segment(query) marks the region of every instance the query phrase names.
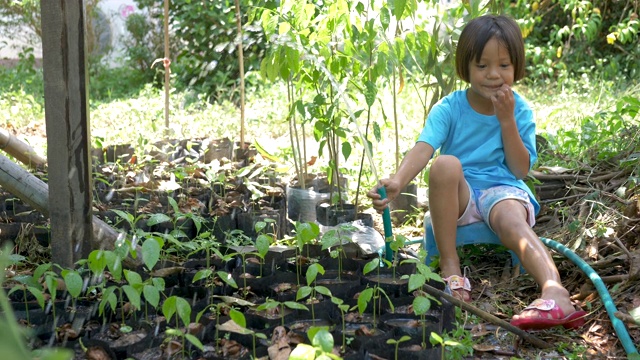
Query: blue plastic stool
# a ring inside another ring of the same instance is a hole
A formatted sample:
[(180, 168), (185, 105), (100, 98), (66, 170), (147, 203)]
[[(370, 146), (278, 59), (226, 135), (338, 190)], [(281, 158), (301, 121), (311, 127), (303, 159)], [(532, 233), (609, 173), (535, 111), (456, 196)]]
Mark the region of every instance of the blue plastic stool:
[[(477, 222), (471, 224), (457, 227), (456, 238), (456, 247), (474, 244), (487, 244), (502, 245), (497, 235), (483, 222)], [(429, 218), (425, 216), (425, 229), (424, 248), (427, 252), (427, 262), (431, 262), (433, 256), (439, 255), (431, 223)], [(520, 261), (516, 254), (510, 250), (512, 261), (512, 266), (518, 267), (522, 270)]]

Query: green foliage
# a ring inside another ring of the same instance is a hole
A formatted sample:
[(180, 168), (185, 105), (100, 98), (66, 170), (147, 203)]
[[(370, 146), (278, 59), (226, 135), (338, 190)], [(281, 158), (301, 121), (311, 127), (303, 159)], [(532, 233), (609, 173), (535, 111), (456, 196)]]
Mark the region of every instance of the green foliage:
[(585, 75), (590, 76), (596, 71), (610, 77), (621, 73), (631, 77), (637, 76), (640, 66), (640, 50), (637, 45), (639, 28), (637, 4), (633, 6), (631, 1), (620, 1), (614, 2), (603, 0), (596, 1), (562, 0), (535, 2), (519, 0), (512, 6), (506, 6), (504, 10), (517, 19), (521, 26), (525, 38), (528, 68), (528, 80), (532, 82), (543, 82), (561, 80), (568, 77)]
[(430, 338), (431, 345), (440, 345), (442, 348), (442, 359), (460, 359), (473, 353), (473, 341), (471, 333), (462, 326), (459, 326), (450, 333), (445, 333), (441, 335), (434, 332), (431, 333)]
[[(237, 49), (237, 27), (234, 0), (223, 0), (221, 1), (171, 1), (169, 13), (170, 27), (172, 31), (171, 37), (179, 41), (179, 52), (172, 67), (172, 72), (176, 75), (181, 87), (195, 88), (215, 101), (221, 97), (238, 99), (239, 94), (235, 92), (239, 82), (239, 71)], [(253, 19), (252, 13), (262, 7), (274, 7), (275, 0), (240, 0), (240, 10), (242, 14), (244, 67), (246, 72), (257, 70), (265, 50), (265, 42), (263, 32)], [(136, 0), (139, 7), (148, 9), (153, 19), (162, 24), (163, 10), (163, 2), (147, 0)]]
[(289, 359), (296, 360), (330, 359), (341, 359), (338, 355), (333, 354), (334, 339), (329, 331), (328, 327), (317, 327), (313, 326), (308, 330), (307, 335), (312, 344), (310, 345), (303, 343), (298, 344), (291, 353)]
[[(575, 127), (568, 127), (561, 129), (554, 134), (547, 134), (547, 138), (551, 152), (542, 152), (540, 161), (548, 165), (557, 165), (571, 168), (583, 163), (618, 163), (622, 166), (635, 166), (636, 154), (638, 150), (636, 142), (627, 140), (637, 137), (640, 130), (637, 123), (637, 115), (640, 110), (640, 98), (628, 95), (620, 98), (611, 109), (602, 110), (592, 115), (581, 118)], [(567, 155), (561, 157), (555, 156), (558, 152)], [(547, 159), (544, 155), (553, 155)]]

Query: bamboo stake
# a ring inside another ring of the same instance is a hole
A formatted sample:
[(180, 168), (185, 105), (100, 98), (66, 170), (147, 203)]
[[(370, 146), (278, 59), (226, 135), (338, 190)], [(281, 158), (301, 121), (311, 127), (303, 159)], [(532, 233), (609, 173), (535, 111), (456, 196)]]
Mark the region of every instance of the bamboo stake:
[(245, 91), (244, 70), (243, 47), (243, 37), (241, 15), (240, 9), (239, 0), (235, 0), (235, 6), (237, 29), (238, 33), (236, 42), (238, 47), (239, 74), (240, 78), (240, 106), (241, 120), (240, 135), (240, 149), (244, 150), (244, 146), (245, 142), (244, 140), (245, 130), (244, 126), (245, 118)]
[(164, 77), (165, 103), (164, 115), (165, 119), (165, 136), (168, 136), (169, 130), (169, 114), (170, 98), (169, 100), (170, 92), (170, 60), (169, 37), (168, 25), (169, 19), (169, 0), (164, 0), (164, 20), (163, 24), (164, 36), (164, 60), (163, 62), (165, 70)]
[(19, 139), (4, 129), (0, 128), (0, 149), (5, 151), (19, 161), (23, 163), (33, 170), (39, 167), (44, 167), (46, 164), (46, 159), (36, 153), (34, 149), (28, 144)]
[(501, 327), (519, 336), (530, 343), (541, 348), (553, 348), (553, 345), (532, 335), (521, 329), (512, 325), (511, 324), (496, 317), (474, 306), (456, 298), (440, 290), (428, 285), (424, 285), (422, 289), (429, 294), (435, 297), (448, 301), (464, 310), (468, 311), (478, 316), (483, 319)]

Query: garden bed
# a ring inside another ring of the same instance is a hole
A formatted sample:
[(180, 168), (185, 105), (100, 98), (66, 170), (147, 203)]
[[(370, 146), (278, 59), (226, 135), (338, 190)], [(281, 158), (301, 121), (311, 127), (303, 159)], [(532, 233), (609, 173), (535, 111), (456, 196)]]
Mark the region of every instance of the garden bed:
[[(277, 358), (303, 344), (311, 348), (313, 343), (309, 338), (319, 327), (333, 336), (335, 351), (347, 359), (361, 359), (373, 355), (394, 359), (394, 345), (385, 345), (388, 339), (404, 339), (398, 350), (399, 356), (419, 359), (440, 358), (441, 347), (433, 347), (429, 341), (430, 332), (441, 333), (452, 329), (454, 316), (452, 304), (434, 301), (418, 290), (409, 292), (407, 277), (416, 272), (415, 263), (398, 267), (393, 278), (381, 276), (377, 272), (389, 273), (389, 269), (377, 266), (377, 258), (344, 258), (341, 263), (318, 247), (303, 250), (320, 254), (309, 258), (301, 255), (302, 251), (292, 248), (270, 250), (264, 257), (256, 256), (258, 249), (221, 247), (218, 253), (208, 258), (192, 258), (182, 264), (157, 262), (153, 269), (126, 270), (119, 280), (108, 274), (102, 282), (95, 278), (81, 295), (72, 296), (70, 291), (59, 291), (54, 307), (41, 308), (30, 290), (11, 292), (11, 299), (18, 321), (32, 331), (31, 345), (35, 348), (51, 346), (73, 348), (78, 359), (84, 359), (85, 351), (104, 352), (114, 359), (186, 358), (193, 359), (247, 359), (252, 356)], [(418, 317), (413, 309), (426, 301), (429, 305)], [(161, 290), (159, 303), (147, 285)], [(430, 282), (434, 286), (443, 288), (442, 283)], [(385, 283), (377, 282), (375, 278), (386, 278)], [(137, 288), (141, 290), (139, 295), (133, 295)]]

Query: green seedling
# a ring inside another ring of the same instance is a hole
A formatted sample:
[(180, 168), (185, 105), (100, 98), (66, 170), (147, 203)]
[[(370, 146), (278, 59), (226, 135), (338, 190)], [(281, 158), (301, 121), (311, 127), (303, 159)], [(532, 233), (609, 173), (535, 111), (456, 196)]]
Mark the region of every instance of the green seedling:
[(19, 283), (11, 288), (7, 294), (8, 297), (15, 292), (22, 290), (23, 294), (25, 309), (26, 320), (28, 325), (30, 325), (30, 317), (28, 309), (28, 294), (31, 294), (35, 298), (37, 303), (42, 310), (45, 306), (45, 299), (42, 285), (38, 282), (41, 275), (51, 264), (42, 264), (35, 270), (33, 275), (16, 275), (12, 280)]
[(398, 353), (399, 345), (403, 342), (405, 342), (411, 340), (411, 337), (407, 335), (403, 335), (400, 339), (397, 340), (393, 339), (388, 339), (386, 343), (392, 345), (394, 345), (395, 348), (394, 353), (394, 359), (396, 360), (400, 359), (398, 357)]
[(142, 279), (136, 272), (128, 270), (124, 270), (125, 278), (127, 283), (121, 286), (113, 285), (104, 290), (102, 298), (99, 305), (99, 314), (103, 314), (107, 303), (114, 312), (118, 309), (117, 304), (120, 304), (121, 318), (121, 322), (120, 331), (124, 333), (130, 332), (132, 330), (131, 326), (126, 325), (125, 322), (126, 317), (124, 296), (126, 296), (134, 311), (141, 309), (141, 296), (144, 286)]
[(72, 307), (75, 308), (77, 300), (80, 296), (82, 292), (83, 288), (83, 280), (78, 271), (66, 269), (61, 269), (61, 275), (64, 281), (67, 291), (71, 297), (72, 303)]
[(337, 245), (336, 249), (330, 250), (330, 257), (338, 259), (338, 280), (341, 281), (342, 267), (342, 258), (346, 256), (344, 251), (343, 244), (345, 241), (350, 242), (352, 237), (347, 236), (348, 233), (357, 229), (353, 226), (348, 224), (340, 224), (335, 228), (328, 231), (321, 237), (322, 250), (327, 250)]
[(220, 318), (223, 309), (231, 309), (232, 304), (233, 305), (251, 307), (255, 307), (255, 304), (238, 298), (226, 296), (222, 296), (214, 295), (213, 297), (222, 301), (215, 304), (210, 305), (198, 313), (196, 316), (195, 322), (198, 323), (203, 314), (207, 311), (213, 310), (216, 320), (215, 332), (214, 335), (216, 351), (217, 353), (219, 344), (218, 342), (219, 336), (218, 336), (220, 325)]
[(237, 310), (232, 308), (229, 313), (230, 318), (240, 327), (243, 334), (252, 335), (253, 357), (255, 359), (257, 359), (256, 352), (256, 338), (264, 339), (266, 340), (267, 338), (265, 334), (257, 332), (247, 328), (246, 319), (243, 313)]
[(329, 289), (323, 286), (319, 285), (312, 285), (315, 281), (317, 277), (318, 273), (322, 274), (326, 273), (324, 269), (320, 264), (316, 263), (310, 265), (307, 271), (306, 276), (307, 285), (299, 288), (296, 294), (296, 301), (307, 298), (308, 297), (307, 303), (311, 305), (312, 320), (315, 321), (315, 317), (314, 304), (318, 301), (317, 296), (318, 293), (326, 296), (331, 297), (332, 295)]
[(292, 360), (297, 360), (332, 359), (337, 360), (342, 359), (337, 355), (333, 354), (334, 340), (327, 327), (315, 327), (313, 326), (308, 330), (307, 335), (311, 342), (311, 345), (302, 343), (297, 345), (295, 349), (291, 353), (289, 359)]
[(366, 309), (369, 303), (371, 302), (373, 307), (372, 311), (373, 325), (377, 327), (377, 317), (381, 311), (380, 306), (381, 308), (382, 294), (386, 298), (390, 308), (392, 312), (395, 310), (393, 303), (389, 297), (384, 290), (377, 285), (374, 285), (373, 289), (368, 287), (359, 294), (357, 301), (357, 307), (360, 314), (362, 315)]
[(199, 339), (185, 331), (179, 330), (181, 323), (184, 328), (187, 328), (190, 323), (191, 315), (191, 308), (187, 300), (177, 296), (170, 296), (163, 302), (162, 309), (163, 314), (167, 320), (167, 324), (169, 324), (175, 314), (175, 329), (170, 328), (166, 330), (166, 335), (178, 337), (182, 340), (182, 354), (184, 358), (186, 356), (185, 351), (185, 339), (201, 350), (203, 350), (203, 346)]
[[(318, 224), (306, 222), (295, 222), (295, 229), (296, 237), (295, 235), (296, 245), (296, 254), (295, 261), (297, 280), (297, 285), (300, 286), (301, 262), (297, 260), (301, 257), (302, 250), (306, 244), (311, 244), (318, 237), (320, 232)], [(305, 255), (309, 258), (309, 252)]]
[(341, 316), (342, 336), (342, 342), (341, 351), (344, 353), (346, 350), (346, 324), (345, 315), (348, 310), (349, 312), (349, 305), (345, 304), (343, 300), (339, 298), (331, 296), (331, 301), (337, 306), (340, 311)]
[(419, 253), (418, 259), (408, 259), (403, 261), (402, 264), (407, 263), (412, 263), (416, 265), (416, 273), (409, 275), (408, 286), (408, 292), (416, 294), (413, 304), (414, 313), (419, 316), (422, 328), (422, 347), (426, 349), (426, 323), (425, 316), (431, 307), (431, 302), (437, 300), (420, 289), (430, 280), (443, 282), (442, 278), (427, 265), (424, 262), (427, 254), (422, 249)]
[(285, 307), (294, 310), (302, 310), (309, 311), (308, 307), (302, 304), (296, 302), (290, 301), (281, 302), (273, 299), (267, 298), (265, 302), (256, 308), (257, 311), (263, 311), (267, 312), (272, 311), (275, 309), (279, 309), (281, 321), (281, 325), (284, 326), (285, 324)]

